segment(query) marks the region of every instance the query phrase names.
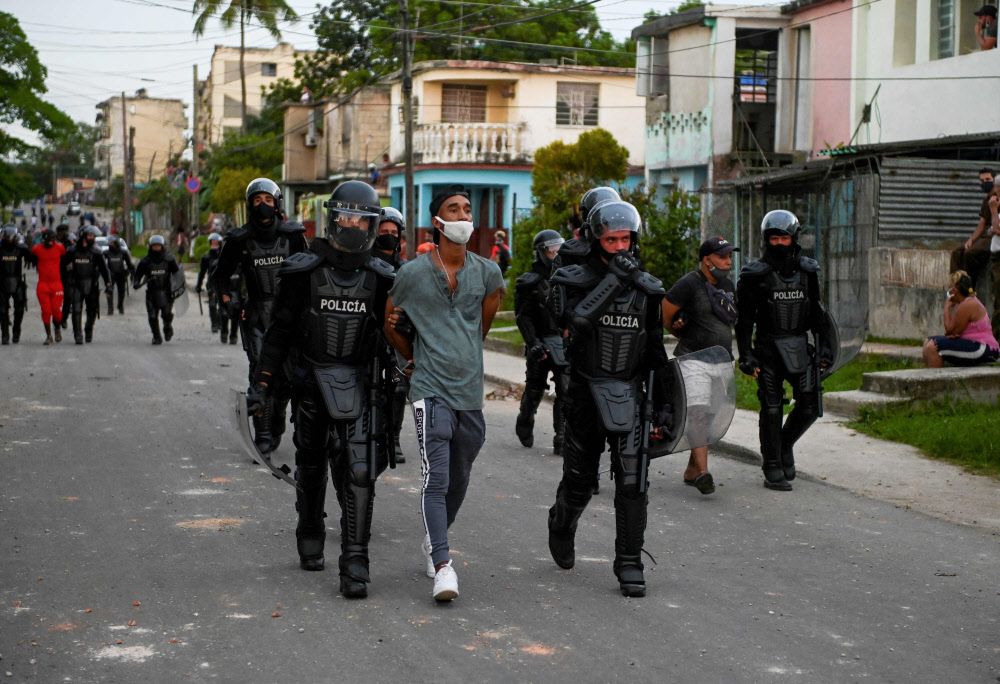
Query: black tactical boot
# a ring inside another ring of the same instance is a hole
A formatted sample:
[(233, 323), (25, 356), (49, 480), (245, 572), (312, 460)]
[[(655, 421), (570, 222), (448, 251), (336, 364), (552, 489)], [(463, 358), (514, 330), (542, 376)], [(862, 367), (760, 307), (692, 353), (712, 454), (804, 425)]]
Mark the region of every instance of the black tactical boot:
[(109, 295), (107, 298), (107, 305), (108, 303), (107, 312), (107, 316), (113, 316), (114, 314), (113, 297)]
[(78, 313), (72, 313), (72, 324), (75, 345), (83, 345), (82, 320), (82, 314)]
[(575, 563), (575, 535), (578, 521), (583, 512), (591, 494), (587, 492), (582, 494), (570, 492), (561, 482), (557, 491), (556, 503), (549, 509), (548, 518), (548, 546), (553, 559), (561, 569), (571, 569)]
[(519, 440), (524, 447), (533, 447), (533, 431), (535, 415), (542, 398), (543, 390), (526, 387), (523, 393), (519, 413), (516, 420), (515, 429), (516, 434)]
[(615, 495), (616, 531), (614, 571), (619, 581), (621, 593), (627, 597), (645, 597), (645, 586), (641, 556), (647, 519), (647, 499), (645, 495), (635, 498), (629, 498), (617, 491)]
[[(46, 334), (46, 337), (43, 343), (43, 345), (47, 346), (53, 344), (53, 340), (51, 328), (51, 324), (47, 323), (44, 326)], [(58, 330), (58, 323), (55, 328)]]
[(793, 449), (791, 445), (785, 446), (783, 444), (781, 451), (781, 463), (785, 478), (789, 482), (795, 479), (796, 475), (796, 470), (795, 466)]
[(320, 467), (308, 466), (297, 466), (295, 477), (301, 488), (296, 490), (296, 509), (298, 513), (298, 523), (296, 529), (296, 539), (301, 569), (308, 571), (322, 571), (324, 567), (324, 550), (326, 534), (325, 517), (325, 500), (327, 480), (325, 465)]
[(85, 342), (89, 344), (93, 339), (94, 325), (92, 321), (85, 326)]
[(171, 340), (173, 336), (172, 317), (168, 320), (164, 320), (163, 331), (164, 338), (167, 342)]
[(554, 431), (553, 446), (554, 455), (560, 456), (564, 440), (565, 428), (565, 421), (563, 415), (563, 400), (557, 398), (553, 404), (553, 427)]
[(779, 491), (792, 491), (792, 485), (788, 481), (783, 467), (781, 461), (765, 461), (762, 467), (765, 480), (764, 485), (766, 488)]
[(261, 452), (266, 454), (274, 450), (276, 445), (272, 429), (274, 414), (274, 400), (273, 396), (268, 396), (263, 403), (263, 408), (259, 415), (255, 415), (252, 419), (254, 427), (254, 443)]
[(0, 344), (5, 345), (10, 345), (10, 334), (8, 325), (4, 325), (2, 328), (2, 333), (0, 333)]
[(341, 524), (341, 555), (339, 560), (340, 578), (340, 593), (346, 598), (367, 598), (367, 585), (370, 581), (368, 547), (374, 501), (374, 485), (363, 486), (348, 482), (344, 486), (340, 499), (342, 507)]
[(15, 320), (12, 331), (12, 341), (14, 344), (18, 344), (20, 339), (21, 331), (21, 325), (19, 320)]

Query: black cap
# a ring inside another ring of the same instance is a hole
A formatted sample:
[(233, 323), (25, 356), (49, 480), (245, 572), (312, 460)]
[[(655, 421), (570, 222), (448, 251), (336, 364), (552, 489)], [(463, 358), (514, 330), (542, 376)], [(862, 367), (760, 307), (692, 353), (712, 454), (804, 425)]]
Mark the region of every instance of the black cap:
[(988, 16), (996, 18), (997, 16), (997, 7), (992, 5), (985, 5), (974, 13), (975, 16)]
[(721, 236), (713, 236), (704, 241), (701, 245), (699, 251), (699, 260), (710, 254), (718, 254), (722, 256), (728, 255), (735, 251), (740, 251)]
[(468, 189), (461, 185), (455, 184), (448, 187), (436, 193), (433, 197), (430, 204), (430, 212), (432, 217), (436, 215), (442, 204), (449, 198), (458, 195), (470, 200), (470, 194)]

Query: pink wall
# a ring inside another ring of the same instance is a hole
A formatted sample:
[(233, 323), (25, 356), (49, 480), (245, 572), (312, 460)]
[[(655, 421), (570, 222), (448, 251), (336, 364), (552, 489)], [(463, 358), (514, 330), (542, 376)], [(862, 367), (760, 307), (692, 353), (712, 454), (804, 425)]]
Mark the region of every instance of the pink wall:
[[(802, 9), (792, 15), (792, 23), (798, 25), (809, 24), (812, 43), (811, 50), (812, 74), (813, 78), (849, 78), (851, 74), (852, 12), (847, 10), (852, 6), (851, 0), (833, 0)], [(814, 81), (812, 99), (812, 155), (816, 156), (819, 150), (842, 143), (847, 144), (851, 136), (850, 123), (851, 81)]]

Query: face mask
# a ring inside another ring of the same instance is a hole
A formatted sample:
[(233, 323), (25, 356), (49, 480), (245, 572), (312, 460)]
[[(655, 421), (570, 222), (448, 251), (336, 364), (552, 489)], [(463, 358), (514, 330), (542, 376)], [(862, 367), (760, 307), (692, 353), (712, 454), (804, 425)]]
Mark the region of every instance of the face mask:
[(252, 210), (254, 216), (260, 224), (267, 225), (273, 222), (276, 212), (275, 208), (265, 203), (254, 206)]
[(466, 244), (474, 231), (474, 227), (472, 221), (445, 221), (439, 217), (434, 217), (444, 225), (441, 230), (446, 237), (453, 242), (459, 244)]
[(390, 234), (384, 234), (378, 236), (375, 241), (375, 245), (377, 249), (388, 252), (395, 251), (399, 243), (399, 239), (397, 237)]
[(981, 181), (981, 189), (984, 193), (988, 193), (992, 191), (994, 187), (994, 181)]
[(732, 269), (724, 269), (716, 267), (711, 267), (709, 271), (711, 275), (716, 281), (720, 281), (728, 277), (728, 276)]

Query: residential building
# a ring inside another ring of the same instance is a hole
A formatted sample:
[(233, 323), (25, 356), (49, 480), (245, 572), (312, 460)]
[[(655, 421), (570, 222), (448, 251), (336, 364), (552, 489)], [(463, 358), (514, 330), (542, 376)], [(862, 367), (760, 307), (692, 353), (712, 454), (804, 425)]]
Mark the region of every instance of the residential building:
[(782, 55), (779, 49), (780, 31), (790, 20), (778, 7), (708, 4), (647, 22), (631, 32), (637, 42), (636, 91), (645, 101), (644, 147), (647, 184), (665, 191), (678, 187), (691, 191), (714, 186), (718, 181), (778, 165), (791, 159), (778, 143), (778, 73)]
[(187, 146), (185, 131), (188, 124), (184, 109), (186, 105), (181, 100), (150, 97), (145, 89), (140, 89), (131, 97), (126, 96), (123, 113), (122, 97), (113, 97), (98, 104), (95, 124), (98, 130), (95, 146), (95, 162), (101, 186), (117, 176), (124, 176), (126, 164), (126, 147), (130, 139), (133, 150), (133, 181), (137, 184), (144, 184), (163, 175), (172, 158), (182, 153)]
[[(471, 189), (474, 221), (477, 229), (470, 244), (480, 254), (489, 254), (495, 230), (503, 228), (510, 238), (516, 217), (532, 209), (531, 174), (534, 151), (556, 141), (574, 143), (581, 133), (600, 127), (608, 131), (628, 150), (632, 184), (640, 181), (644, 155), (642, 124), (644, 100), (635, 94), (630, 69), (456, 60), (418, 62), (413, 67), (415, 217), (418, 231), (430, 230), (429, 200), (439, 189), (456, 182)], [(403, 209), (404, 181), (401, 163), (404, 156), (404, 122), (399, 74), (389, 79), (391, 90), (389, 157), (393, 165), (385, 171), (391, 204)]]
[[(240, 70), (240, 48), (216, 45), (211, 58), (209, 74), (200, 84), (199, 125), (200, 138), (203, 144), (210, 146), (221, 142), (227, 132), (240, 130), (242, 124), (241, 117), (242, 100)], [(308, 52), (294, 49), (290, 44), (282, 42), (272, 48), (247, 47), (244, 51), (244, 69), (246, 80), (247, 116), (257, 115), (262, 108), (264, 90), (280, 78), (293, 78), (295, 59)]]
[(286, 212), (303, 220), (309, 230), (316, 228), (313, 223), (321, 213), (318, 202), (328, 197), (333, 188), (344, 179), (356, 178), (372, 181), (372, 169), (379, 173), (389, 150), (390, 112), (390, 86), (383, 84), (367, 87), (347, 96), (314, 102), (287, 104), (285, 111), (284, 165), (282, 183)]

